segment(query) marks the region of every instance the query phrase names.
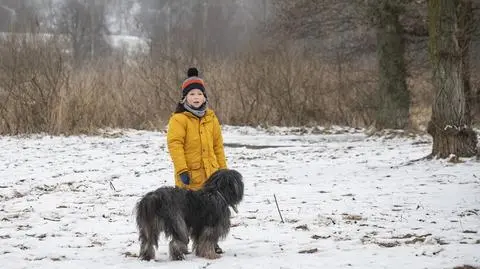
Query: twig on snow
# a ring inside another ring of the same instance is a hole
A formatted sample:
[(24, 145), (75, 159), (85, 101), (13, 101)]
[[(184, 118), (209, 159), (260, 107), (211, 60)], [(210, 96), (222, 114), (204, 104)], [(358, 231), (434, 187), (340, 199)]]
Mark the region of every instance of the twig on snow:
[(116, 191), (116, 190), (112, 182), (112, 181), (109, 182), (111, 188), (115, 193)]
[(59, 219), (55, 219), (47, 217), (43, 217), (44, 221), (45, 220), (51, 221), (58, 222), (61, 220)]
[(281, 211), (278, 204), (277, 199), (275, 194), (274, 193), (274, 198), (278, 212), (281, 219), (281, 223), (284, 223), (283, 217), (282, 216)]

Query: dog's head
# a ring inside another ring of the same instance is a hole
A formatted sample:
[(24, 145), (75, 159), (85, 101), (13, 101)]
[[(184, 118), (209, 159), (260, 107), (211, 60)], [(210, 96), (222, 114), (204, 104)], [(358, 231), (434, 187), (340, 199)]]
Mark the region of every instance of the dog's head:
[(218, 191), (225, 200), (229, 206), (230, 206), (237, 212), (236, 206), (241, 202), (243, 198), (244, 190), (243, 178), (241, 174), (237, 171), (232, 169), (220, 169), (215, 172), (211, 175), (207, 181), (204, 186), (204, 190), (209, 191)]

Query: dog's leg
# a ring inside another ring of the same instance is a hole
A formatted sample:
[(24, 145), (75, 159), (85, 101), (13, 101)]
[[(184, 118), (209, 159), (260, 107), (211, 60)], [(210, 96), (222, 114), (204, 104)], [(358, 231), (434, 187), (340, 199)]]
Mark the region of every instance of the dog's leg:
[(170, 241), (169, 246), (169, 254), (171, 259), (174, 260), (184, 260), (185, 258), (185, 254), (188, 253), (187, 244), (184, 243), (180, 241), (174, 239)]
[(198, 237), (197, 237), (194, 235), (192, 235), (192, 252), (196, 252), (196, 250), (198, 247)]
[(173, 227), (173, 235), (172, 233), (173, 238), (169, 244), (169, 248), (170, 258), (173, 260), (185, 260), (185, 254), (188, 254), (188, 242), (189, 244), (188, 230), (184, 220), (179, 216), (177, 216)]
[(158, 241), (160, 232), (164, 231), (164, 225), (163, 220), (159, 218), (156, 213), (157, 203), (159, 196), (153, 192), (146, 195), (137, 203), (136, 208), (136, 221), (139, 232), (140, 249), (139, 258), (143, 260), (150, 260), (155, 258), (155, 247), (158, 247)]
[(140, 222), (139, 229), (140, 251), (139, 258), (143, 260), (150, 260), (155, 258), (155, 250), (158, 246), (158, 241), (160, 232), (164, 230), (164, 225), (162, 221), (156, 217), (148, 222)]
[(218, 234), (215, 228), (211, 227), (206, 227), (202, 232), (199, 237), (197, 242), (194, 241), (195, 249), (195, 254), (200, 257), (203, 257), (209, 259), (217, 259), (221, 257), (221, 255), (217, 254), (215, 251), (215, 244), (218, 242), (219, 238)]
[(147, 260), (147, 261), (155, 258), (155, 252), (154, 245), (147, 231), (145, 230), (148, 230), (144, 228), (140, 229), (140, 234), (139, 238), (140, 242), (140, 251), (139, 258), (142, 260)]

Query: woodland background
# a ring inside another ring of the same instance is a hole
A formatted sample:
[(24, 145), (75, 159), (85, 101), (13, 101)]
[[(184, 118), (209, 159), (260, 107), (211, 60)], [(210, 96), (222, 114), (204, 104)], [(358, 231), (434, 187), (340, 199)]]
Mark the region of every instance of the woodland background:
[[(197, 66), (206, 81), (209, 100), (224, 125), (278, 126), (346, 125), (355, 127), (398, 128), (425, 131), (431, 114), (433, 97), (432, 70), (428, 50), (428, 4), (421, 0), (364, 0), (360, 1), (340, 0), (141, 0), (0, 0), (0, 134), (46, 133), (61, 134), (91, 133), (100, 128), (163, 129), (180, 97), (180, 85), (189, 66)], [(472, 125), (478, 124), (480, 119), (480, 41), (479, 3), (471, 1), (471, 10), (474, 15), (469, 32), (471, 42), (467, 54), (470, 70), (471, 94), (467, 100), (471, 105)], [(384, 72), (385, 59), (405, 65), (398, 73), (400, 77)], [(384, 90), (386, 84), (399, 86), (397, 94)]]

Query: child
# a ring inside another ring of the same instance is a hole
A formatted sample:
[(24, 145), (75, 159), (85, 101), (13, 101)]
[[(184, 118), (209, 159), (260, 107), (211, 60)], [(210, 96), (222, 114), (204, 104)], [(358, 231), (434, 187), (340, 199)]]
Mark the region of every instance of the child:
[(195, 190), (202, 188), (208, 177), (217, 170), (223, 168), (227, 168), (223, 145), (223, 141), (220, 124), (213, 110), (207, 107), (208, 103), (204, 81), (198, 77), (198, 70), (195, 68), (189, 68), (187, 72), (188, 77), (182, 84), (182, 97), (177, 106), (176, 110), (169, 120), (167, 136), (168, 149), (173, 162), (175, 173), (175, 185), (180, 188)]
[[(182, 97), (169, 121), (167, 135), (167, 139), (168, 149), (174, 166), (175, 176), (175, 185), (180, 188), (195, 190), (202, 188), (208, 177), (218, 169), (227, 168), (223, 145), (223, 141), (220, 124), (213, 110), (207, 107), (208, 101), (205, 91), (205, 85), (203, 80), (198, 77), (198, 70), (195, 68), (189, 68), (187, 72), (187, 78), (182, 84)], [(215, 251), (218, 255), (224, 252), (216, 243)]]

